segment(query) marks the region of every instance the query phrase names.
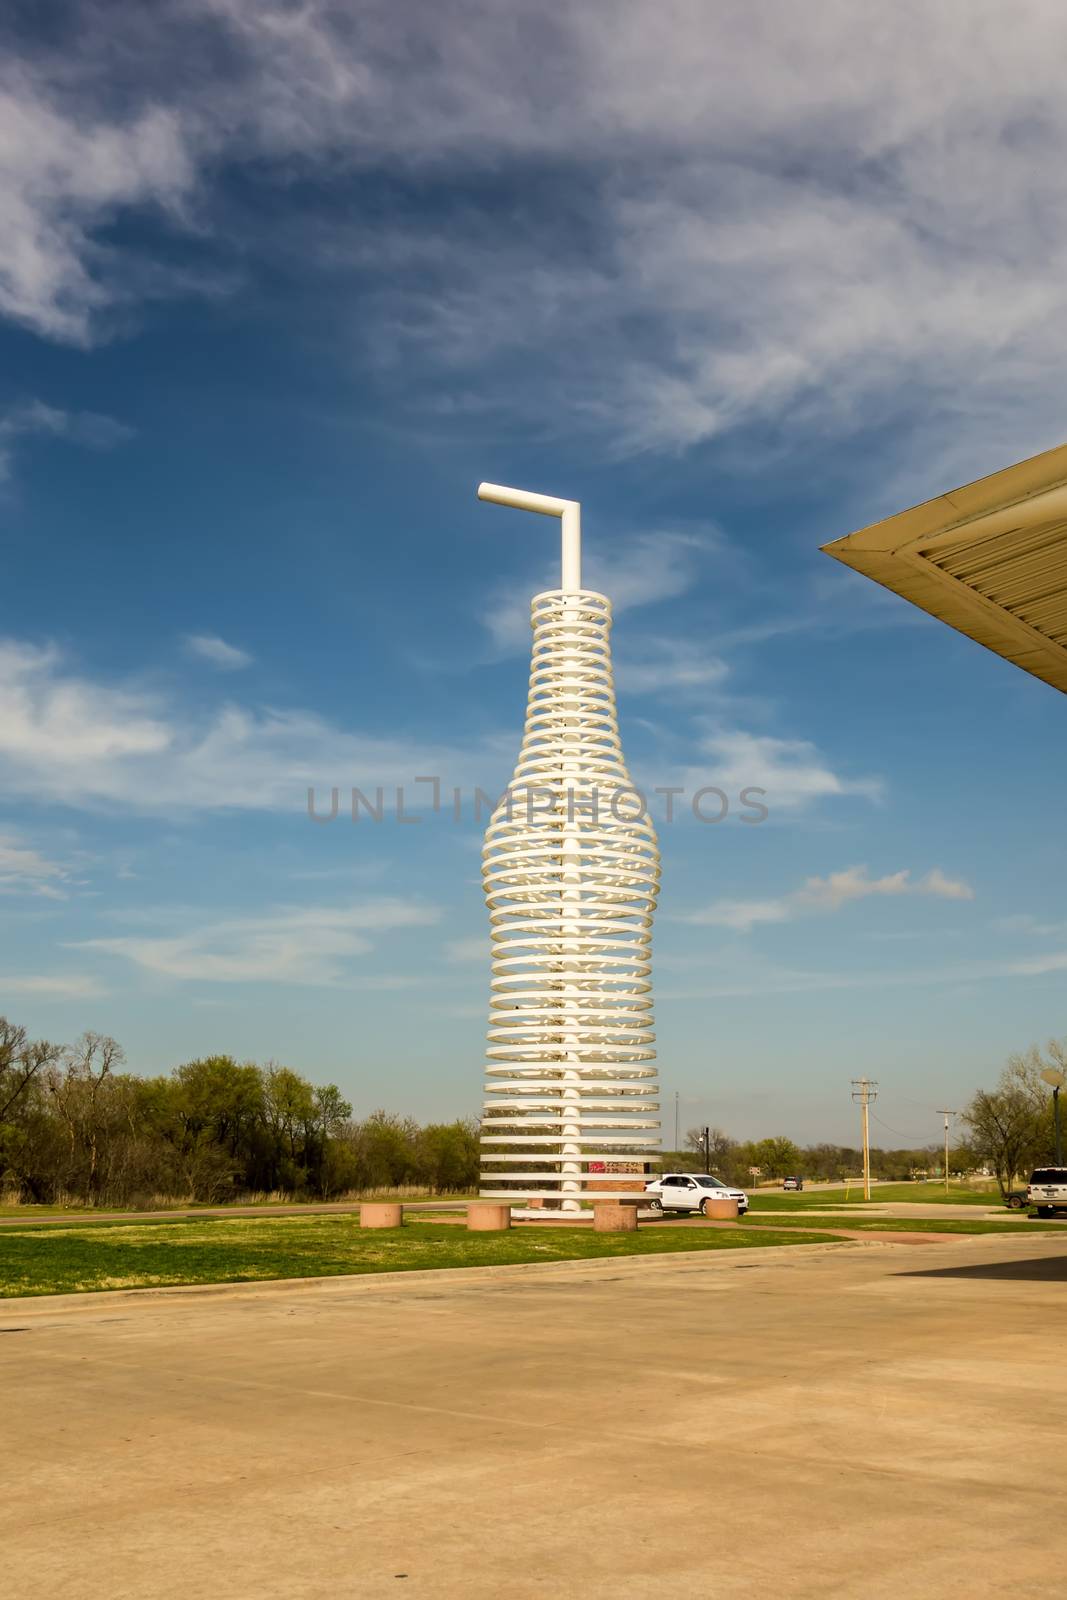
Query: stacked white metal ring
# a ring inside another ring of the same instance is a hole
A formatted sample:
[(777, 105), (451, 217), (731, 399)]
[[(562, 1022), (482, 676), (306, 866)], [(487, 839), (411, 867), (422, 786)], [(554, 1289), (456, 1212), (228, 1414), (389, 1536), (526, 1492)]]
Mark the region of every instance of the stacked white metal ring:
[(659, 1128), (651, 990), (651, 930), (659, 883), (659, 853), (653, 825), (627, 771), (618, 733), (610, 648), (611, 604), (603, 595), (587, 590), (540, 593), (532, 602), (533, 648), (524, 740), (512, 783), (490, 820), (483, 852), (483, 880), (492, 929), (492, 989), (482, 1153), (482, 1196), (578, 1211), (583, 1200), (620, 1198), (640, 1187), (639, 1171), (658, 1152)]

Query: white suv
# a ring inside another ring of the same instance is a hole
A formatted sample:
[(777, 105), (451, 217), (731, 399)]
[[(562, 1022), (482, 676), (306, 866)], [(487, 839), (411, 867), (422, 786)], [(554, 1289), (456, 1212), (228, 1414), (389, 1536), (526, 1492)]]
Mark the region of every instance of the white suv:
[(713, 1198), (732, 1199), (737, 1201), (739, 1215), (744, 1215), (748, 1208), (748, 1198), (744, 1191), (728, 1186), (715, 1177), (706, 1174), (672, 1173), (662, 1175), (646, 1184), (647, 1203), (651, 1208), (666, 1211), (695, 1211), (704, 1214), (708, 1200)]
[(1028, 1187), (1028, 1202), (1036, 1208), (1039, 1217), (1046, 1217), (1052, 1215), (1054, 1209), (1067, 1208), (1067, 1167), (1046, 1167), (1033, 1170), (1031, 1174)]

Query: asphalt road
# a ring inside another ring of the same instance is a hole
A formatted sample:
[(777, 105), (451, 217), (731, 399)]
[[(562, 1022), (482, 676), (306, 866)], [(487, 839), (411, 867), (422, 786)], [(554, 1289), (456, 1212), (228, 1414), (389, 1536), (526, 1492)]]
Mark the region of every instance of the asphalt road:
[(702, 1600), (901, 1600), (1053, 1593), (1067, 1557), (1055, 1481), (1025, 1466), (1058, 1461), (1067, 1424), (1067, 1241), (982, 1236), (928, 1244), (852, 1244), (349, 1280), (0, 1302), (6, 1481), (0, 1516), (5, 1591), (22, 1600), (330, 1600), (405, 1595), (444, 1600), (608, 1600), (666, 1593)]

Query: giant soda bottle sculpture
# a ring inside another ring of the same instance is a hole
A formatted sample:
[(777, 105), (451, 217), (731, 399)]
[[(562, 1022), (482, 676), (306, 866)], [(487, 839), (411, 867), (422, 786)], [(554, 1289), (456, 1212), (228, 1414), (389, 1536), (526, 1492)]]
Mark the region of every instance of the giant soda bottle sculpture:
[(524, 737), (511, 785), (491, 816), (483, 851), (483, 880), (492, 933), (491, 1005), (482, 1142), (481, 1196), (575, 1213), (583, 1200), (621, 1198), (640, 1190), (645, 1163), (658, 1153), (659, 1129), (651, 982), (651, 929), (660, 876), (656, 833), (626, 768), (618, 732), (610, 644), (610, 599), (581, 585), (579, 504), (491, 484), (481, 484), (478, 498), (562, 519), (562, 586), (532, 599), (533, 646)]

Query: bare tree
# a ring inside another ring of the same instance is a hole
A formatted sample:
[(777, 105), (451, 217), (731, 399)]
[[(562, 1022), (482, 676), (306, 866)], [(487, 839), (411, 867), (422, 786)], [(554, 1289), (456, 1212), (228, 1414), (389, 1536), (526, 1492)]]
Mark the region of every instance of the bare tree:
[[(708, 1163), (713, 1173), (728, 1169), (736, 1146), (734, 1141), (722, 1128), (710, 1127), (707, 1152)], [(702, 1165), (705, 1158), (704, 1132), (702, 1127), (694, 1127), (687, 1130), (685, 1137), (685, 1149), (698, 1156)]]
[(0, 1124), (5, 1121), (38, 1075), (58, 1060), (63, 1052), (63, 1047), (51, 1044), (46, 1041), (29, 1041), (25, 1028), (10, 1023), (6, 1018), (0, 1017)]
[(105, 1087), (115, 1068), (125, 1060), (124, 1051), (112, 1037), (87, 1031), (65, 1054), (63, 1072), (53, 1068), (49, 1078), (49, 1090), (67, 1131), (72, 1173), (84, 1163), (82, 1180), (87, 1200), (96, 1192), (101, 1142), (104, 1133), (103, 1096)]

